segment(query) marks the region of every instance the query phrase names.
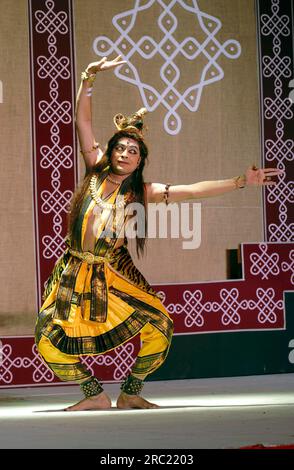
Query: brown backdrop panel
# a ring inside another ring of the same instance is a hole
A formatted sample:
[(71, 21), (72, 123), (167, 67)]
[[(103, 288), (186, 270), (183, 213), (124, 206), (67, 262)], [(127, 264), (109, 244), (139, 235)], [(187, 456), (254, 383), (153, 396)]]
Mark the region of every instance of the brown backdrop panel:
[[(204, 12), (221, 20), (222, 27), (217, 34), (218, 41), (222, 44), (229, 39), (236, 39), (241, 45), (242, 53), (235, 61), (221, 55), (217, 61), (224, 72), (224, 78), (204, 88), (198, 110), (192, 113), (182, 106), (179, 110), (182, 121), (182, 129), (176, 136), (169, 135), (164, 129), (162, 124), (167, 110), (160, 106), (146, 118), (149, 129), (146, 139), (150, 150), (150, 162), (145, 172), (146, 181), (169, 182), (174, 184), (228, 178), (240, 174), (251, 164), (260, 163), (257, 66), (256, 34), (254, 0), (208, 0), (197, 2)], [(179, 282), (221, 279), (226, 279), (226, 249), (236, 248), (240, 242), (260, 241), (262, 237), (262, 222), (261, 191), (257, 189), (244, 189), (217, 198), (202, 200), (202, 244), (197, 250), (183, 250), (181, 240), (168, 239), (148, 240), (148, 256), (141, 260), (134, 259), (151, 283)], [(115, 41), (119, 35), (112, 23), (113, 16), (134, 7), (132, 0), (122, 2), (118, 0), (110, 2), (85, 0), (75, 0), (75, 20), (77, 71), (77, 77), (88, 63), (99, 58), (94, 52), (92, 45), (96, 37), (105, 35)], [(112, 118), (116, 112), (131, 113), (143, 105), (138, 89), (135, 86), (119, 79), (111, 72), (97, 76), (93, 100), (95, 137), (104, 144), (113, 133)], [(158, 6), (138, 15), (131, 36), (137, 40), (146, 33), (158, 41), (157, 17), (163, 10)], [(204, 36), (195, 20), (195, 15), (190, 14), (178, 5), (173, 11), (178, 19), (177, 40), (197, 34), (200, 41)], [(163, 85), (158, 70), (163, 61), (137, 59), (133, 57), (146, 82), (152, 79), (152, 85), (161, 90)], [(181, 88), (194, 81), (191, 73), (200, 75), (204, 61), (203, 57), (196, 62), (196, 73), (187, 60), (180, 59), (177, 64), (182, 71)]]
[(3, 101), (0, 105), (1, 133), (0, 160), (1, 164), (0, 173), (0, 222), (1, 230), (0, 257), (1, 261), (0, 280), (0, 335), (14, 335), (33, 334), (36, 311), (36, 295), (33, 212), (32, 205), (32, 179), (30, 133), (30, 109), (29, 64), (28, 36), (29, 32), (26, 0), (0, 0), (1, 17), (0, 40), (0, 78), (3, 84)]

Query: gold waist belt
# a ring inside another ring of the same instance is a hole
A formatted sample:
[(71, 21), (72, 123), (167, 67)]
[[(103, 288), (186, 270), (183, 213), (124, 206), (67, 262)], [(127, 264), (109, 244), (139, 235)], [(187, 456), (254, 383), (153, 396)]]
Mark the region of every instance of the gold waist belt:
[(76, 250), (69, 248), (69, 251), (72, 256), (76, 257), (81, 260), (89, 264), (98, 264), (106, 262), (110, 261), (108, 257), (96, 256), (93, 253), (89, 252), (80, 252)]

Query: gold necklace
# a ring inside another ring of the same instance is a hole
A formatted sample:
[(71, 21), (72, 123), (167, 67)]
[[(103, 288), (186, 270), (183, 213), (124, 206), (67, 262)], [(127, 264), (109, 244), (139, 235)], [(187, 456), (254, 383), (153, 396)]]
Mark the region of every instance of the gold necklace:
[(89, 187), (90, 189), (91, 196), (92, 198), (101, 209), (106, 209), (113, 210), (115, 206), (119, 209), (123, 208), (125, 206), (125, 202), (124, 199), (114, 204), (104, 202), (101, 197), (98, 196), (96, 188), (97, 180), (98, 176), (94, 174), (91, 178)]
[(117, 181), (111, 178), (109, 174), (106, 179), (112, 183), (118, 185), (122, 184), (121, 183), (121, 181)]

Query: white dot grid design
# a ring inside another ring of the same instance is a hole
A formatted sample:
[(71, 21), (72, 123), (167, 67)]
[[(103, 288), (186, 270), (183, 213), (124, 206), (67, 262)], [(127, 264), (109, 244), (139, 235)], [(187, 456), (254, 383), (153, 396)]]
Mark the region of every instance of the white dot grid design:
[(291, 250), (289, 254), (289, 262), (283, 261), (281, 267), (282, 265), (282, 271), (285, 272), (289, 272), (291, 275), (290, 281), (293, 286), (294, 284), (294, 250)]
[(64, 248), (64, 240), (62, 234), (62, 213), (67, 212), (67, 206), (72, 196), (72, 190), (61, 191), (61, 171), (72, 168), (73, 164), (71, 157), (74, 153), (71, 145), (60, 146), (60, 124), (71, 124), (72, 120), (71, 114), (72, 108), (70, 101), (61, 101), (59, 97), (59, 81), (70, 79), (70, 58), (63, 55), (59, 57), (57, 47), (57, 34), (63, 35), (68, 34), (68, 28), (66, 22), (69, 15), (64, 11), (54, 12), (55, 4), (54, 0), (46, 0), (43, 10), (35, 11), (36, 24), (35, 29), (38, 34), (47, 34), (48, 56), (41, 55), (37, 57), (37, 74), (40, 80), (49, 80), (49, 100), (39, 100), (38, 107), (40, 112), (38, 117), (40, 124), (50, 124), (50, 132), (51, 146), (42, 145), (40, 149), (40, 168), (50, 171), (51, 185), (51, 190), (41, 190), (41, 210), (43, 214), (52, 215), (52, 227), (53, 235), (47, 234), (42, 237), (43, 249), (43, 255), (45, 259), (60, 258)]
[(256, 293), (257, 301), (251, 300), (248, 301), (248, 309), (253, 310), (258, 309), (258, 316), (257, 318), (259, 323), (263, 324), (267, 323), (276, 324), (277, 318), (276, 309), (283, 310), (283, 300), (275, 300), (276, 293), (274, 288), (262, 289), (264, 288), (257, 288)]
[(281, 261), (278, 253), (274, 252), (269, 255), (268, 250), (271, 246), (265, 243), (258, 244), (259, 251), (255, 251), (250, 254), (250, 259), (251, 263), (250, 268), (250, 272), (252, 275), (259, 276), (263, 279), (267, 279), (272, 276), (279, 276), (281, 272), (288, 272), (290, 277), (289, 282), (294, 285), (294, 250), (290, 250), (289, 255), (289, 261)]
[[(201, 10), (196, 0), (187, 1), (181, 0), (166, 1), (162, 0), (135, 0), (133, 8), (113, 16), (112, 23), (120, 35), (114, 41), (106, 36), (97, 36), (93, 42), (93, 49), (96, 54), (101, 57), (107, 56), (113, 53), (120, 54), (127, 63), (115, 69), (115, 73), (117, 77), (137, 87), (144, 105), (148, 111), (152, 112), (161, 105), (166, 109), (163, 127), (168, 134), (175, 135), (180, 132), (182, 125), (179, 109), (182, 105), (191, 112), (195, 112), (199, 109), (202, 93), (206, 87), (224, 78), (224, 71), (218, 61), (223, 55), (228, 59), (237, 59), (241, 53), (241, 47), (239, 42), (233, 39), (228, 39), (222, 44), (216, 36), (222, 28), (221, 20)], [(206, 58), (199, 82), (191, 81), (191, 85), (181, 92), (181, 71), (175, 60), (180, 57), (190, 61), (197, 61), (197, 57)], [(137, 55), (146, 60), (146, 67), (148, 67), (148, 61), (161, 59), (163, 63), (159, 71), (162, 87), (159, 91), (149, 83), (144, 82), (141, 74), (132, 61)], [(152, 8), (154, 19), (162, 37), (157, 42), (151, 35), (144, 35), (137, 39), (133, 39), (140, 33), (137, 20), (143, 12)], [(195, 23), (206, 39), (202, 39), (193, 31), (188, 31), (186, 36), (180, 43), (176, 38), (176, 34), (180, 21), (176, 14), (179, 8), (194, 16)], [(159, 6), (161, 12), (158, 17), (156, 13)]]
[[(262, 14), (260, 18), (261, 22), (261, 26), (260, 35), (272, 38), (272, 55), (263, 55), (262, 60), (263, 65), (262, 73), (265, 78), (272, 79), (274, 89), (272, 97), (264, 96), (264, 118), (268, 120), (274, 120), (275, 124), (275, 139), (265, 139), (265, 160), (276, 164), (278, 168), (285, 169), (285, 162), (294, 162), (294, 143), (292, 138), (285, 139), (284, 135), (285, 125), (287, 121), (293, 122), (293, 104), (289, 98), (288, 81), (287, 82), (287, 90), (283, 90), (283, 85), (282, 78), (291, 78), (293, 65), (291, 57), (287, 55), (283, 55), (282, 48), (282, 38), (291, 35), (291, 20), (288, 15), (280, 13), (280, 0), (271, 0), (271, 14)], [(269, 204), (275, 204), (277, 208), (277, 222), (268, 225), (268, 241), (275, 242), (285, 242), (294, 241), (294, 224), (288, 216), (289, 207), (294, 201), (294, 180), (287, 181), (287, 175), (285, 173), (278, 177), (278, 184), (274, 186), (267, 186), (266, 191), (266, 202)]]
[(224, 289), (220, 289), (220, 302), (212, 302), (211, 307), (212, 307), (212, 311), (217, 312), (222, 311), (221, 321), (224, 326), (228, 326), (230, 324), (239, 325), (241, 321), (241, 317), (239, 311), (241, 309), (245, 310), (247, 306), (247, 301), (245, 300), (239, 301), (239, 293), (238, 289), (234, 288), (230, 290)]
[(255, 251), (250, 254), (250, 259), (251, 263), (250, 268), (250, 273), (253, 275), (260, 275), (262, 279), (268, 279), (268, 277), (273, 275), (275, 276), (279, 275), (280, 271), (279, 263), (280, 259), (278, 253), (273, 253), (269, 254), (268, 251), (269, 245), (262, 243), (258, 246), (260, 250), (259, 252)]
[[(203, 314), (208, 310), (207, 306), (208, 302), (203, 305), (202, 301), (203, 295), (200, 290), (196, 290), (193, 292), (186, 290), (183, 293), (183, 303), (171, 303), (166, 306), (168, 312), (172, 315), (176, 314), (180, 314), (185, 316), (184, 324), (187, 328), (194, 326), (202, 327), (204, 324), (204, 318)], [(160, 293), (163, 294), (163, 298), (165, 301), (165, 296), (163, 292)]]
[[(200, 328), (204, 326), (207, 315), (212, 313), (221, 314), (221, 323), (224, 327), (229, 328), (235, 325), (241, 326), (242, 320), (246, 320), (246, 310), (257, 310), (256, 322), (263, 325), (268, 324), (274, 325), (278, 320), (276, 309), (283, 311), (283, 300), (275, 300), (280, 294), (276, 292), (274, 288), (265, 289), (261, 287), (255, 290), (256, 298), (239, 299), (240, 293), (238, 288), (234, 288), (230, 289), (220, 288), (218, 301), (206, 301), (202, 299), (205, 295), (205, 290), (196, 289), (195, 291), (187, 290), (183, 291), (183, 298), (182, 302), (166, 304), (166, 308), (169, 313), (175, 315), (184, 315), (184, 323), (187, 328)], [(166, 299), (165, 294), (162, 298)]]
[(41, 359), (34, 343), (32, 350), (32, 357), (20, 356), (13, 357), (13, 349), (11, 345), (6, 343), (1, 342), (1, 351), (0, 374), (0, 382), (7, 385), (13, 383), (14, 369), (27, 369), (32, 368), (33, 371), (31, 375), (33, 383), (48, 382), (54, 382), (54, 375), (52, 371), (47, 367)]
[[(13, 383), (14, 369), (26, 369), (30, 368), (32, 377), (33, 383), (54, 383), (56, 380), (55, 375), (41, 359), (38, 352), (35, 343), (32, 347), (32, 357), (21, 356), (13, 357), (13, 349), (11, 345), (0, 340), (1, 357), (0, 355), (0, 382), (7, 385)], [(110, 367), (113, 371), (113, 378), (116, 382), (122, 380), (129, 372), (135, 361), (134, 353), (135, 349), (133, 344), (130, 342), (120, 346), (114, 350), (114, 356), (108, 354), (93, 356), (86, 356), (81, 358), (81, 362), (85, 364), (90, 372), (95, 375), (94, 367), (98, 366), (96, 374), (99, 373), (99, 367), (104, 366)]]

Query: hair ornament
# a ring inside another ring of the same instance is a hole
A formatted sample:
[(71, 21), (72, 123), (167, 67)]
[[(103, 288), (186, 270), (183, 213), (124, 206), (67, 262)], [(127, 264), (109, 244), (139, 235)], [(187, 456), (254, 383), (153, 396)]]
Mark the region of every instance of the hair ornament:
[(115, 125), (119, 132), (123, 130), (126, 131), (135, 132), (140, 135), (141, 138), (143, 138), (143, 131), (147, 128), (145, 128), (143, 120), (143, 116), (147, 113), (147, 109), (142, 106), (137, 112), (130, 116), (126, 116), (120, 113), (116, 114), (113, 119)]

